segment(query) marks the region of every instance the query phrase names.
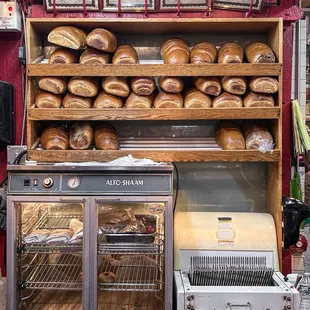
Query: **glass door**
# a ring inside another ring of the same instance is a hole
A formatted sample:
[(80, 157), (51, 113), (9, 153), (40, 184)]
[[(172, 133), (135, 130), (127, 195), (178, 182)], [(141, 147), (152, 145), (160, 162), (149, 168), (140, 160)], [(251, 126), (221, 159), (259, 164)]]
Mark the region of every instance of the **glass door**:
[(165, 294), (165, 219), (167, 203), (150, 201), (146, 198), (144, 202), (130, 201), (117, 201), (117, 199), (108, 200), (104, 199), (96, 199), (97, 244), (97, 266), (95, 275), (97, 282), (97, 309), (138, 309), (159, 310), (164, 309)]
[[(86, 309), (82, 295), (84, 273), (83, 268), (83, 246), (85, 249), (84, 239), (85, 213), (87, 199), (77, 197), (59, 198), (49, 197), (44, 200), (37, 197), (33, 198), (15, 198), (8, 205), (8, 222), (9, 226), (8, 257), (15, 264), (9, 264), (8, 285), (8, 294), (9, 298), (8, 309)], [(84, 271), (88, 268), (84, 266)]]

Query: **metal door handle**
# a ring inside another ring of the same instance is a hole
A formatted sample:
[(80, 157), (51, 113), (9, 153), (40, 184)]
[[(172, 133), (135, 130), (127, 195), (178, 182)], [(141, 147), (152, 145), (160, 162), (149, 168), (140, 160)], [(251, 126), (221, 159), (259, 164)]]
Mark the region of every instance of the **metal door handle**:
[(231, 310), (235, 307), (246, 307), (250, 309), (251, 310), (252, 310), (252, 308), (250, 302), (249, 302), (246, 304), (233, 304), (229, 302), (227, 304), (227, 308), (231, 309)]
[(80, 198), (64, 197), (60, 197), (60, 201), (62, 202), (69, 203), (83, 203), (85, 202), (85, 198)]
[(115, 198), (111, 197), (113, 198), (99, 198), (95, 199), (96, 202), (100, 202), (115, 201), (120, 201), (120, 198)]

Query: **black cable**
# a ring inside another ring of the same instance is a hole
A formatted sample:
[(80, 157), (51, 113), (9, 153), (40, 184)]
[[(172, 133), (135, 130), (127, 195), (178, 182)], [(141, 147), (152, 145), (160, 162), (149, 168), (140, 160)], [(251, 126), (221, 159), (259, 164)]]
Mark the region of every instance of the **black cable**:
[(177, 204), (179, 189), (179, 172), (177, 167), (175, 163), (172, 163), (176, 172), (176, 191), (174, 205), (173, 210), (175, 211)]
[(18, 156), (17, 156), (13, 162), (13, 165), (19, 164), (19, 163), (21, 159), (27, 152), (27, 150), (22, 151)]
[(2, 181), (0, 184), (0, 187), (4, 187), (3, 186), (8, 179), (8, 176), (6, 176)]

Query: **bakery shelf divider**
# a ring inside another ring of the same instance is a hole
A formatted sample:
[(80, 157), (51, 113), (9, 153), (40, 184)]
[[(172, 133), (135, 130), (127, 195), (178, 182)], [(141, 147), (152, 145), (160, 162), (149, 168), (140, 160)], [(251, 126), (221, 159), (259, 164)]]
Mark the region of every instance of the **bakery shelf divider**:
[(211, 162), (215, 161), (236, 162), (277, 162), (280, 158), (280, 150), (275, 150), (265, 153), (254, 150), (177, 150), (158, 150), (154, 151), (148, 150), (119, 150), (113, 151), (109, 150), (105, 151), (97, 150), (87, 150), (83, 151), (71, 150), (66, 151), (29, 150), (28, 155), (30, 160), (48, 162), (83, 162), (91, 160), (95, 161), (108, 162), (122, 156), (126, 156), (130, 154), (136, 158), (147, 158), (162, 162)]
[(281, 72), (282, 65), (278, 63), (274, 64), (255, 64), (243, 63), (241, 64), (209, 64), (201, 65), (187, 64), (181, 65), (159, 64), (148, 64), (126, 65), (113, 65), (109, 64), (100, 66), (90, 66), (79, 64), (70, 64), (66, 65), (60, 64), (29, 64), (27, 68), (28, 76), (91, 76), (97, 77), (104, 76), (225, 76), (233, 74), (236, 76), (278, 76)]
[(50, 109), (30, 108), (28, 111), (28, 119), (33, 121), (48, 120), (59, 120), (63, 121), (82, 120), (104, 120), (108, 121), (115, 120), (206, 120), (229, 119), (279, 119), (281, 114), (280, 107), (275, 107), (273, 108), (245, 108), (223, 109), (217, 108), (195, 109), (128, 109), (124, 108), (118, 109)]

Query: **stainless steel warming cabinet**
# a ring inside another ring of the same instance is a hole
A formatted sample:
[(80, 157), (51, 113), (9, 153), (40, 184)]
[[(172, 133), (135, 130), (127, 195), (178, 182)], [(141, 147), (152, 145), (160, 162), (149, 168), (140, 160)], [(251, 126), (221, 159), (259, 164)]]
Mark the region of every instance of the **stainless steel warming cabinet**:
[(173, 165), (158, 166), (126, 167), (79, 166), (50, 165), (31, 166), (8, 166), (9, 174), (7, 221), (7, 299), (8, 310), (23, 309), (82, 309), (123, 309), (172, 310), (173, 263), (173, 207), (172, 203), (173, 181)]

